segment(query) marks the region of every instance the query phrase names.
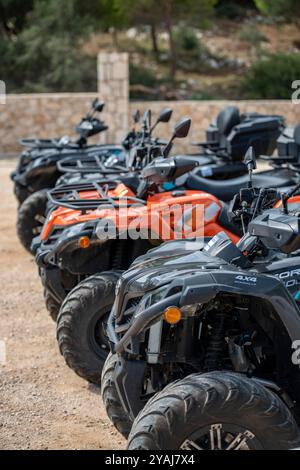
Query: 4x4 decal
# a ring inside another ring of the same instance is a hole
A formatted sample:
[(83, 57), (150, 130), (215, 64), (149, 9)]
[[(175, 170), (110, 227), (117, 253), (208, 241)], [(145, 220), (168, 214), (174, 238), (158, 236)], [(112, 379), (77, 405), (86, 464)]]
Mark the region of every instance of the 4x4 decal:
[(240, 283), (250, 285), (256, 285), (257, 281), (257, 277), (251, 276), (241, 275), (239, 275), (235, 277), (235, 281), (236, 283)]

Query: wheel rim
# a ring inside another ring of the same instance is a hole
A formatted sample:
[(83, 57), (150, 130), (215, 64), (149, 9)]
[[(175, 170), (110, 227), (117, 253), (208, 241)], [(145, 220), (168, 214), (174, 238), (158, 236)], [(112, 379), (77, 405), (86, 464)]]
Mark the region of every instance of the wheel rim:
[(252, 450), (263, 449), (259, 441), (253, 432), (243, 427), (232, 424), (225, 424), (217, 423), (201, 428), (186, 439), (180, 447), (183, 450), (190, 450), (194, 451), (199, 450)]
[(106, 334), (106, 327), (109, 315), (109, 312), (106, 312), (104, 315), (96, 314), (93, 319), (90, 323), (88, 333), (88, 340), (91, 348), (96, 355), (102, 358), (107, 356), (110, 349), (109, 344), (108, 338)]

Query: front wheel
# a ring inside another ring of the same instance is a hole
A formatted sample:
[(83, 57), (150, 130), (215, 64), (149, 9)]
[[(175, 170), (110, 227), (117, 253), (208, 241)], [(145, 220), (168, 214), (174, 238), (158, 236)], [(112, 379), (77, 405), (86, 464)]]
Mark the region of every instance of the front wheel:
[(300, 447), (300, 435), (299, 428), (287, 406), (281, 401), (279, 397), (267, 389), (254, 379), (250, 379), (235, 373), (218, 372), (203, 374), (194, 374), (168, 386), (149, 401), (134, 422), (128, 441), (128, 450), (278, 450), (285, 450)]
[(15, 182), (14, 185), (14, 193), (20, 205), (29, 197), (31, 193), (29, 192), (27, 188), (21, 185), (17, 182)]
[(95, 384), (100, 385), (101, 381), (101, 372), (109, 351), (109, 346), (105, 328), (107, 320), (113, 304), (115, 296), (115, 287), (119, 277), (117, 273), (111, 272), (95, 275), (88, 278), (73, 289), (64, 300), (57, 319), (57, 339), (60, 351), (69, 367), (77, 374), (88, 381)]
[(31, 252), (31, 244), (34, 237), (40, 235), (42, 231), (43, 225), (45, 221), (45, 217), (47, 206), (48, 199), (47, 198), (47, 190), (41, 190), (34, 193), (26, 199), (20, 207), (18, 211), (17, 226), (17, 233), (20, 241), (23, 246), (27, 251)]

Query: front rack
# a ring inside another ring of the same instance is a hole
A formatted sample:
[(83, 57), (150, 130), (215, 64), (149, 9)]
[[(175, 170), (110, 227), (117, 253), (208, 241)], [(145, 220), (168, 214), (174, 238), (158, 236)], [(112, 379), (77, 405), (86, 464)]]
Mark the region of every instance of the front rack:
[[(103, 179), (96, 182), (62, 185), (48, 192), (48, 198), (53, 207), (64, 207), (69, 209), (78, 210), (84, 213), (88, 210), (111, 208), (120, 208), (120, 202), (126, 202), (126, 207), (140, 206), (147, 204), (144, 200), (132, 196), (124, 197), (112, 197), (108, 195), (108, 191), (116, 188), (121, 181)], [(91, 199), (85, 199), (81, 197), (81, 192), (87, 192), (90, 191), (94, 191), (99, 196)]]
[(24, 147), (43, 149), (73, 149), (75, 150), (80, 147), (75, 143), (71, 141), (65, 144), (60, 144), (60, 139), (21, 139), (20, 141), (20, 145)]
[(110, 152), (108, 150), (107, 152), (99, 155), (94, 155), (84, 156), (79, 158), (69, 157), (63, 159), (57, 163), (58, 170), (62, 173), (78, 173), (82, 174), (91, 173), (97, 173), (101, 172), (102, 174), (123, 173), (128, 173), (128, 169), (121, 165), (115, 165), (111, 167), (104, 166), (103, 160), (108, 156), (110, 156)]

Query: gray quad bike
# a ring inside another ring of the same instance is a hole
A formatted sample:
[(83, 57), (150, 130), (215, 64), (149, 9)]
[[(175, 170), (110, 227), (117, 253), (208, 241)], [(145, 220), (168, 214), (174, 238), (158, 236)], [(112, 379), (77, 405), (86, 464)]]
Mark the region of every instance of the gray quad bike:
[(224, 233), (220, 233), (206, 244), (203, 250), (197, 249), (199, 241), (195, 240), (195, 249), (181, 241), (167, 243), (139, 258), (127, 272), (123, 273), (116, 285), (116, 296), (107, 326), (107, 330), (112, 352), (102, 370), (102, 397), (109, 417), (119, 431), (128, 438), (128, 450), (213, 450), (292, 449), (300, 446), (300, 353), (299, 349), (300, 329), (300, 220), (298, 199), (289, 200), (299, 189), (299, 185), (294, 190), (282, 195), (281, 209), (270, 209), (257, 216), (257, 209), (262, 199), (274, 190), (262, 190), (254, 204), (248, 205), (254, 189), (241, 190), (239, 215), (249, 219), (248, 230), (236, 246)]
[[(118, 237), (108, 240), (99, 239), (97, 232), (99, 217), (96, 212), (94, 220), (72, 226), (62, 231), (60, 226), (54, 227), (49, 235), (49, 241), (44, 241), (37, 250), (36, 260), (40, 268), (40, 274), (45, 290), (48, 308), (53, 318), (57, 318), (57, 338), (60, 350), (68, 366), (74, 370), (77, 374), (91, 382), (99, 384), (101, 379), (101, 370), (109, 350), (105, 333), (107, 319), (113, 303), (115, 286), (118, 272), (128, 269), (134, 260), (162, 241), (141, 238), (124, 240)], [(144, 168), (141, 175), (142, 181), (135, 196), (144, 204), (149, 195), (160, 191), (166, 182), (177, 180), (195, 168), (195, 161), (184, 156), (168, 158), (154, 158), (151, 163)], [(224, 213), (221, 209), (218, 216), (219, 225), (239, 237), (242, 235), (241, 224), (228, 221), (228, 208), (224, 205)], [(278, 178), (268, 172), (260, 181), (260, 174), (254, 176), (255, 185), (266, 188), (269, 184), (286, 186), (289, 180)], [(59, 199), (59, 205), (86, 208), (99, 207), (99, 199), (89, 201), (89, 206), (83, 205), (85, 201), (63, 200)], [(245, 178), (240, 178), (227, 182), (232, 198), (239, 188), (248, 184), (247, 174)], [(87, 234), (91, 242), (90, 249), (83, 252), (78, 247), (78, 239)], [(170, 195), (176, 204), (178, 194), (182, 194), (182, 187), (177, 191), (173, 191)], [(177, 130), (185, 128), (185, 119), (173, 134), (178, 137)], [(206, 181), (201, 178), (199, 190)], [(222, 191), (227, 184), (219, 182)], [(104, 199), (103, 203), (107, 206), (108, 202)], [(248, 223), (244, 219), (243, 226)], [(81, 275), (80, 283), (77, 278)], [(199, 178), (196, 173), (197, 183)]]

